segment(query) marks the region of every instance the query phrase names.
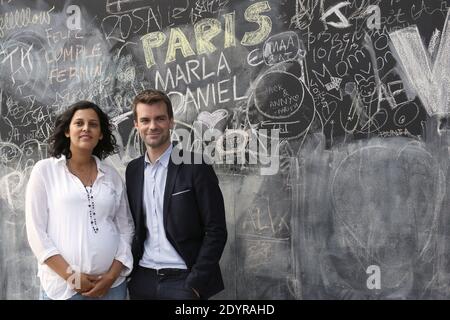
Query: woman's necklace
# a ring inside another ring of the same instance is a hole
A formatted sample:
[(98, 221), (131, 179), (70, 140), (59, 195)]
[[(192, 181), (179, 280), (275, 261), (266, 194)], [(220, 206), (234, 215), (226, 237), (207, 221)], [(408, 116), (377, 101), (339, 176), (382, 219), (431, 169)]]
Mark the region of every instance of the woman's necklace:
[(75, 171), (72, 166), (70, 160), (68, 160), (67, 163), (69, 171), (74, 175), (82, 182), (83, 186), (92, 186), (94, 181), (95, 173), (95, 164), (96, 163), (92, 162), (87, 173), (88, 174)]
[[(98, 233), (99, 229), (97, 224), (94, 199), (93, 192), (93, 188), (92, 188), (96, 171), (96, 167), (95, 162), (91, 162), (91, 165), (87, 177), (81, 177), (81, 174), (77, 174), (72, 168), (69, 160), (68, 159), (67, 164), (69, 171), (79, 179), (82, 183), (86, 192), (87, 200), (88, 204), (89, 216), (91, 226), (94, 233)], [(84, 182), (85, 179), (88, 183), (86, 185)]]

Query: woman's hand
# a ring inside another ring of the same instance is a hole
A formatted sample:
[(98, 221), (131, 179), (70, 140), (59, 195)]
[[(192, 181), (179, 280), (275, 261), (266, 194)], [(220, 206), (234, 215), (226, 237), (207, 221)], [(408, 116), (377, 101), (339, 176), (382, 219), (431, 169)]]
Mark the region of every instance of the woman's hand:
[(91, 290), (95, 287), (98, 276), (94, 276), (83, 273), (74, 272), (67, 280), (66, 280), (71, 288), (72, 289), (78, 293), (82, 293), (87, 292)]
[(123, 264), (118, 260), (114, 260), (108, 272), (94, 278), (95, 286), (91, 290), (82, 293), (83, 296), (92, 297), (102, 297), (107, 294), (107, 293), (113, 284), (119, 276), (123, 268)]
[(117, 278), (118, 277), (114, 275), (109, 272), (105, 273), (105, 274), (95, 277), (95, 285), (88, 291), (81, 292), (83, 296), (92, 297), (102, 297), (107, 294), (107, 293)]

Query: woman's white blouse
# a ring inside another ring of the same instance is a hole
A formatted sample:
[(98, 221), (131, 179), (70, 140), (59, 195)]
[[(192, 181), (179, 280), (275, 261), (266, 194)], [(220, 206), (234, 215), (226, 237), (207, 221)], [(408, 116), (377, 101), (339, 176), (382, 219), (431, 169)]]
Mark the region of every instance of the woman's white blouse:
[[(59, 254), (67, 261), (73, 270), (92, 275), (97, 275), (107, 272), (115, 259), (121, 262), (125, 267), (121, 274), (112, 287), (119, 286), (131, 271), (133, 264), (131, 249), (131, 243), (134, 232), (134, 226), (130, 211), (123, 181), (115, 169), (96, 158), (98, 173), (92, 189), (95, 216), (89, 214), (91, 208), (85, 188), (80, 180), (67, 169), (66, 159), (63, 155), (60, 159), (50, 158), (37, 162), (31, 173), (26, 192), (26, 225), (29, 244), (38, 261), (38, 273), (42, 286), (49, 298), (54, 299), (67, 299), (76, 294), (70, 287), (66, 281), (43, 262), (50, 257)], [(98, 232), (94, 232), (93, 223), (94, 216)]]

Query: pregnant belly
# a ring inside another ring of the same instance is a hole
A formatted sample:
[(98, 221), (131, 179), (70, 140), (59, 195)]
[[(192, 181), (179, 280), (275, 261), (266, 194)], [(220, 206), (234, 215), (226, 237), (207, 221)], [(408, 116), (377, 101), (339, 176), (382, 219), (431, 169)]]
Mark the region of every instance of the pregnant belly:
[(116, 233), (101, 233), (99, 232), (96, 237), (95, 241), (91, 241), (88, 251), (91, 258), (90, 269), (90, 274), (101, 274), (107, 272), (111, 266), (112, 263), (117, 252), (119, 241), (119, 235)]
[(67, 259), (68, 262), (75, 270), (92, 275), (99, 275), (108, 271), (116, 255), (119, 243), (119, 233), (100, 231), (98, 233), (91, 236), (87, 236), (78, 248), (74, 248), (62, 255)]

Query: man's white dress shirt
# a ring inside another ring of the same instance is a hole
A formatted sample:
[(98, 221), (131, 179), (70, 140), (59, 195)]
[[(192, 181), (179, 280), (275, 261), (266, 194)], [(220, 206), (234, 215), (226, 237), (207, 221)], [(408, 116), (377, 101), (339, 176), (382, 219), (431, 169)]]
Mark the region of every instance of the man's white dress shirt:
[(170, 158), (173, 147), (170, 145), (162, 155), (152, 164), (149, 159), (147, 153), (145, 153), (144, 182), (143, 201), (146, 218), (146, 224), (148, 231), (148, 236), (144, 244), (144, 251), (143, 256), (139, 263), (140, 266), (156, 269), (168, 268), (187, 269), (185, 262), (172, 245), (167, 238), (164, 228), (163, 217), (163, 211), (164, 195), (167, 175)]

